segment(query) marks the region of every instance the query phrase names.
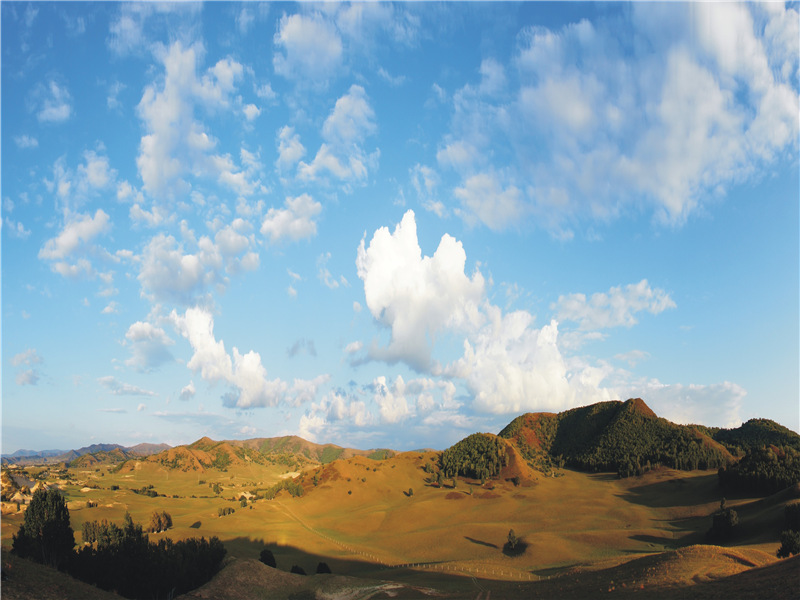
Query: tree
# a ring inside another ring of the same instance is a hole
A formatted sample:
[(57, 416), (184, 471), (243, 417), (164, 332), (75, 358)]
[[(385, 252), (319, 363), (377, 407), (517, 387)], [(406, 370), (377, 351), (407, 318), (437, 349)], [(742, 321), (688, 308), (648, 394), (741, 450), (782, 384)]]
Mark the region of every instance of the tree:
[(261, 551), (260, 556), (260, 561), (264, 564), (270, 567), (275, 568), (277, 567), (276, 560), (271, 550), (266, 548)]
[(515, 549), (518, 542), (519, 541), (513, 529), (510, 529), (510, 530), (508, 534), (508, 544), (511, 550)]
[(303, 568), (297, 565), (293, 565), (290, 570), (291, 573), (293, 573), (301, 575), (306, 575), (306, 573)]
[(243, 508), (247, 507), (247, 498), (243, 495), (241, 498), (240, 503), (241, 507)]
[(70, 517), (65, 498), (56, 489), (46, 490), (40, 489), (35, 492), (25, 515), (24, 521), (17, 534), (13, 536), (12, 551), (20, 557), (30, 558), (56, 568), (65, 564), (74, 546), (74, 537), (70, 522)]
[(413, 488), (409, 488), (407, 495), (409, 497), (413, 496)]
[(329, 566), (325, 562), (321, 562), (317, 564), (316, 572), (317, 574), (321, 574), (325, 573), (330, 574), (331, 570)]
[(778, 558), (785, 558), (796, 554), (800, 554), (800, 532), (791, 530), (786, 530), (781, 533), (781, 545), (777, 553)]

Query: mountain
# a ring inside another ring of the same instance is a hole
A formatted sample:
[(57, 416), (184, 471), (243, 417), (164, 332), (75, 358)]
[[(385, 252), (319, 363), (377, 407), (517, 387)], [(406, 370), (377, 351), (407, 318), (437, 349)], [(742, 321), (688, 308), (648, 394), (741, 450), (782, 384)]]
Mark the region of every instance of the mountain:
[(759, 418), (760, 419), (751, 419), (737, 428), (731, 429), (710, 429), (710, 433), (713, 439), (732, 449), (749, 451), (770, 445), (774, 446), (791, 447), (800, 451), (800, 435), (773, 421)]
[[(2, 455), (2, 464), (16, 464), (22, 466), (37, 464), (48, 464), (67, 463), (71, 466), (89, 466), (93, 464), (124, 461), (138, 456), (142, 457), (168, 449), (170, 446), (166, 444), (150, 444), (145, 443), (130, 447), (125, 447), (118, 444), (95, 444), (77, 449), (65, 451), (61, 450), (48, 450), (39, 452), (26, 450), (19, 450), (9, 455)], [(87, 456), (94, 458), (83, 459), (78, 464), (74, 462)]]
[(515, 419), (499, 433), (500, 437), (510, 440), (531, 465), (545, 471), (557, 464), (590, 471), (615, 471), (624, 476), (645, 470), (648, 466), (662, 465), (679, 469), (717, 468), (733, 460), (733, 456), (727, 448), (708, 434), (708, 428), (678, 425), (656, 415), (641, 398), (603, 402), (558, 413), (528, 413)]
[[(296, 436), (284, 436), (275, 438), (256, 438), (245, 440), (231, 440), (217, 441), (204, 437), (188, 445), (177, 446), (148, 456), (145, 461), (156, 463), (168, 468), (184, 471), (204, 471), (210, 469), (225, 471), (230, 468), (250, 464), (282, 464), (294, 470), (301, 470), (304, 466), (326, 464), (338, 459), (344, 459), (359, 456), (376, 459), (388, 458), (394, 455), (393, 450), (383, 449), (361, 450), (341, 447), (333, 444), (317, 444)], [(132, 464), (125, 464), (120, 469), (128, 470), (133, 468)]]

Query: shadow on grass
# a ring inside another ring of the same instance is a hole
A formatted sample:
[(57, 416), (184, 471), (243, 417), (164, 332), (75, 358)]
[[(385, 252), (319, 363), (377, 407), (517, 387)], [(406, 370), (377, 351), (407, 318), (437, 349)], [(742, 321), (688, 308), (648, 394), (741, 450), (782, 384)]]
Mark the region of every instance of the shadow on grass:
[(472, 538), (468, 536), (464, 536), (464, 538), (474, 544), (485, 546), (497, 549), (498, 547), (496, 544), (487, 542)]
[(629, 502), (653, 508), (680, 507), (692, 506), (710, 502), (718, 502), (722, 495), (722, 492), (718, 485), (718, 474), (714, 471), (706, 475), (681, 477), (674, 478), (629, 488), (621, 497)]
[(518, 540), (512, 549), (511, 545), (507, 542), (503, 547), (503, 554), (510, 557), (515, 557), (523, 555), (526, 551), (528, 547), (528, 544), (522, 540)]

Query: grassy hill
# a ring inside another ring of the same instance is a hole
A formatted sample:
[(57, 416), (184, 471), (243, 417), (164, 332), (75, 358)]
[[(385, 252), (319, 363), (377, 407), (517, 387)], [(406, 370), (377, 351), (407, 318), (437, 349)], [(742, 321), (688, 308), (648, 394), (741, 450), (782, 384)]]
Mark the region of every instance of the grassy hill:
[(640, 473), (652, 466), (661, 465), (678, 469), (717, 468), (734, 459), (728, 449), (699, 427), (678, 425), (658, 416), (639, 398), (625, 401), (603, 402), (558, 413), (525, 414), (515, 419), (498, 435), (513, 442), (532, 466), (545, 471), (554, 463), (589, 471), (615, 471), (624, 476)]

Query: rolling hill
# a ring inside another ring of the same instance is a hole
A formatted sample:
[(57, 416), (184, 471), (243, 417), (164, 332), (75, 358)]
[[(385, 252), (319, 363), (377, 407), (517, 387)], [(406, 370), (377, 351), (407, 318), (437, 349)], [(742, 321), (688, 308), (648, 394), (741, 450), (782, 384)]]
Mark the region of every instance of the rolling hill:
[(22, 466), (65, 463), (70, 463), (85, 456), (92, 456), (96, 457), (82, 462), (87, 465), (98, 463), (116, 462), (137, 456), (146, 456), (166, 450), (171, 446), (165, 444), (152, 444), (144, 443), (129, 447), (125, 447), (118, 444), (96, 444), (66, 451), (60, 450), (37, 451), (19, 450), (9, 455), (2, 455), (2, 465), (8, 465), (12, 464)]

